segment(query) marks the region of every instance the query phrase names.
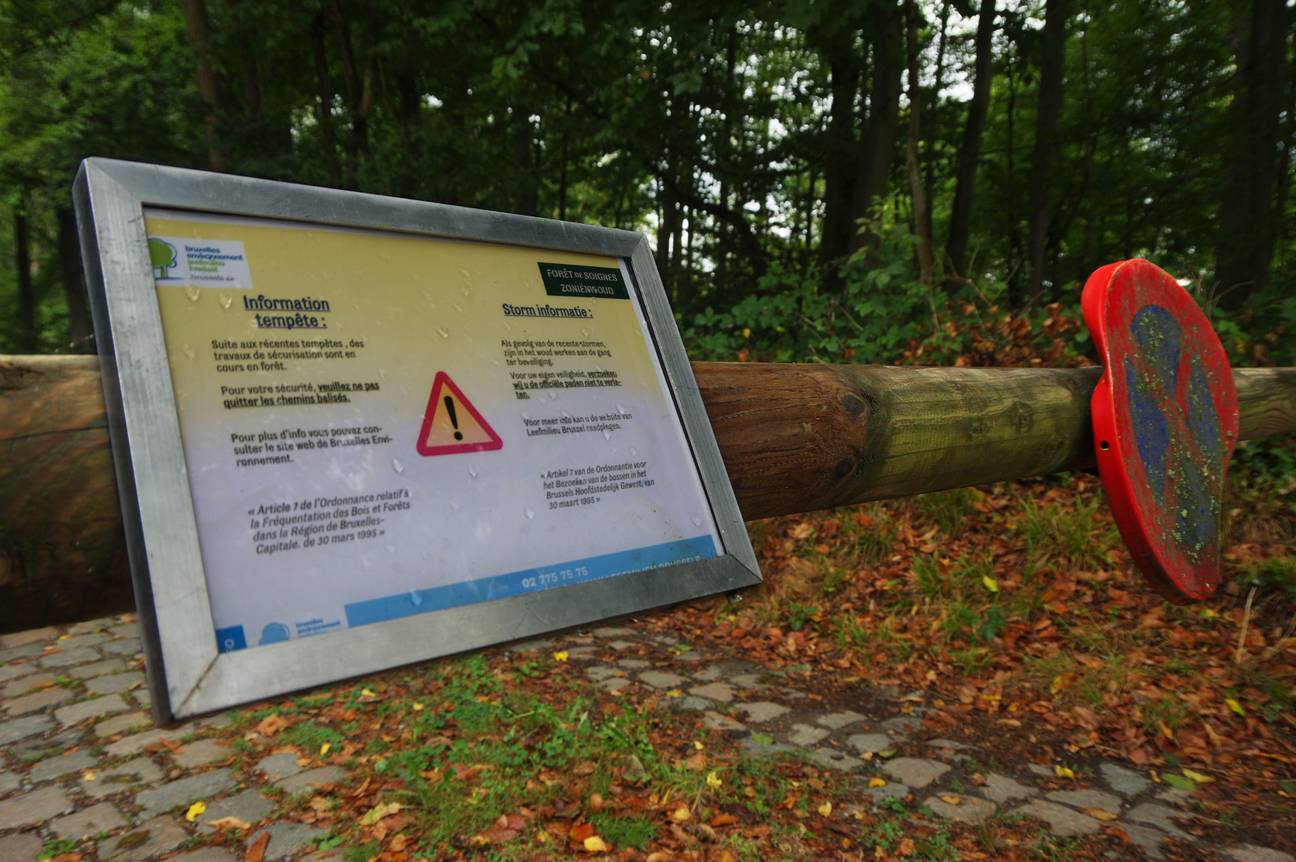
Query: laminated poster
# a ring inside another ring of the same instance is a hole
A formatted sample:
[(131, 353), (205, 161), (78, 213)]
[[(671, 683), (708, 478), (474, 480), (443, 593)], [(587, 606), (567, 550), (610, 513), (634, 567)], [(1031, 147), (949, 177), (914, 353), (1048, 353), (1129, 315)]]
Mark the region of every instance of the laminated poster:
[(508, 245), (146, 208), (148, 241), (218, 649), (228, 652), (721, 555), (716, 526), (627, 268), (617, 259)]

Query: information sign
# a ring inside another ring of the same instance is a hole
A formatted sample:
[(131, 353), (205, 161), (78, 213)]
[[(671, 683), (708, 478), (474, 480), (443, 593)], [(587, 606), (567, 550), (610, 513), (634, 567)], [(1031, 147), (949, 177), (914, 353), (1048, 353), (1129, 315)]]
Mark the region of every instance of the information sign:
[(92, 158), (84, 163), (75, 189), (121, 489), (157, 718), (163, 721), (377, 670), (757, 583), (758, 570), (644, 238), (639, 234), (451, 207)]

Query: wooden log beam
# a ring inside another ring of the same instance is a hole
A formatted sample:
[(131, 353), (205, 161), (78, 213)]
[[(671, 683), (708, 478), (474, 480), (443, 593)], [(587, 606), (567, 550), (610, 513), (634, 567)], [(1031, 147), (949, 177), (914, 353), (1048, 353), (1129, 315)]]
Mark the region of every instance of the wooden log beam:
[[(986, 369), (714, 363), (694, 363), (697, 381), (744, 516), (753, 519), (975, 484), (1029, 477), (1092, 466), (1088, 403), (1099, 369)], [(73, 356), (0, 357), (0, 597), (0, 631), (129, 608), (132, 601), (96, 357)], [(1296, 369), (1236, 369), (1244, 439), (1296, 433)]]
[[(1094, 462), (1088, 402), (1102, 369), (933, 368), (785, 364), (695, 363), (696, 377), (744, 517), (751, 519), (1091, 467)], [(1243, 440), (1296, 432), (1296, 368), (1235, 369)]]

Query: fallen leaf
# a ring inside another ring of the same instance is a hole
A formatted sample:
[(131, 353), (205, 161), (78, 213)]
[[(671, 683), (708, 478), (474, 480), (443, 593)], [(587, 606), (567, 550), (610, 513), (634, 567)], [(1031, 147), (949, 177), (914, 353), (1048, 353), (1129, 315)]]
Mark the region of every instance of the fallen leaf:
[(717, 789), (721, 787), (723, 783), (716, 770), (711, 770), (706, 777), (706, 782), (708, 786), (714, 789)]
[(567, 662), (569, 658), (569, 653), (565, 650), (552, 652), (552, 659), (557, 662)]
[(824, 817), (831, 815), (833, 808), (831, 801), (826, 801), (818, 806), (817, 810), (820, 815)]
[(1161, 777), (1165, 783), (1183, 791), (1190, 792), (1196, 789), (1196, 783), (1188, 777), (1169, 773), (1164, 773)]
[(1089, 808), (1084, 810), (1088, 815), (1100, 821), (1109, 822), (1118, 819), (1118, 815), (1104, 809), (1098, 808)]
[(205, 802), (201, 801), (196, 801), (187, 810), (185, 816), (186, 821), (193, 822), (199, 816), (207, 810), (207, 806)]
[(270, 838), (270, 833), (267, 831), (260, 834), (246, 849), (244, 855), (244, 862), (263, 862), (264, 857)]
[(278, 733), (288, 726), (288, 721), (280, 715), (276, 714), (268, 716), (258, 723), (255, 729), (257, 733), (263, 736), (270, 737)]
[(1197, 784), (1211, 783), (1214, 779), (1214, 778), (1187, 768), (1182, 769), (1182, 774)]
[(1071, 686), (1076, 680), (1078, 676), (1075, 672), (1067, 672), (1054, 677), (1050, 685), (1050, 692), (1055, 695)]
[(879, 788), (887, 785), (887, 781), (880, 777), (871, 777), (868, 782), (868, 788)]
[(946, 803), (953, 806), (961, 805), (962, 800), (960, 796), (952, 794), (942, 794), (938, 797)]
[(1232, 698), (1225, 698), (1224, 701), (1230, 710), (1240, 716), (1245, 716), (1246, 712), (1240, 703), (1236, 700)]
[(374, 807), (360, 819), (360, 825), (365, 826), (371, 826), (384, 818), (397, 813), (402, 809), (400, 803), (390, 802), (391, 803), (380, 804)]
[(673, 820), (677, 822), (686, 822), (692, 817), (691, 812), (687, 806), (683, 805), (680, 805), (671, 812), (670, 817)]
[(599, 853), (608, 852), (610, 848), (599, 835), (593, 835), (583, 840), (583, 846), (585, 851), (591, 853)]
[(220, 830), (229, 829), (246, 830), (251, 828), (251, 824), (234, 816), (226, 816), (208, 822), (208, 825), (219, 831)]
[(994, 579), (987, 575), (982, 575), (982, 585), (990, 592), (996, 594), (999, 592), (999, 583)]
[(327, 754), (331, 748), (331, 744), (326, 742), (322, 744), (319, 750), (320, 757)]
[(712, 826), (721, 827), (735, 824), (737, 822), (737, 818), (733, 815), (725, 813), (714, 815), (710, 822)]
[(1055, 765), (1055, 774), (1059, 777), (1071, 779), (1075, 779), (1075, 775), (1074, 771), (1067, 767), (1062, 765)]

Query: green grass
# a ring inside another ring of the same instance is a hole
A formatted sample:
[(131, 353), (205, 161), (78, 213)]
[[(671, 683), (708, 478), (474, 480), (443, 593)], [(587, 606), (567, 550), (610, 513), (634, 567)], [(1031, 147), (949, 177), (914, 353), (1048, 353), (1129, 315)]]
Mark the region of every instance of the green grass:
[(1241, 585), (1244, 589), (1257, 588), (1257, 596), (1277, 595), (1291, 602), (1296, 602), (1296, 555), (1290, 555), (1245, 563), (1241, 572)]
[(1171, 730), (1176, 731), (1183, 726), (1189, 716), (1190, 712), (1186, 704), (1175, 695), (1165, 695), (1155, 700), (1143, 705), (1141, 709), (1142, 715), (1142, 726), (1150, 734), (1157, 734), (1162, 723)]
[(976, 505), (983, 497), (982, 493), (973, 488), (958, 488), (945, 491), (924, 494), (914, 498), (913, 503), (919, 516), (938, 527), (945, 536), (953, 537), (961, 534), (967, 526), (967, 517), (975, 511)]
[[(419, 699), (435, 701), (437, 708), (400, 713), (410, 730), (410, 741), (387, 750), (374, 769), (399, 783), (387, 801), (400, 802), (416, 822), (414, 831), (421, 836), (419, 853), (435, 857), (461, 845), (464, 840), (489, 828), (501, 815), (568, 796), (571, 776), (581, 764), (593, 764), (584, 793), (607, 794), (617, 771), (634, 754), (646, 774), (646, 788), (697, 807), (722, 801), (737, 802), (768, 814), (787, 792), (774, 767), (750, 755), (715, 769), (720, 787), (708, 785), (709, 770), (690, 769), (660, 755), (652, 741), (653, 724), (667, 718), (641, 713), (627, 705), (618, 712), (601, 714), (579, 691), (564, 692), (560, 707), (541, 700), (519, 687), (506, 685), (478, 655), (453, 664), (432, 681), (443, 683), (435, 695)], [(601, 837), (614, 847), (641, 848), (656, 837), (658, 827), (650, 820), (604, 810), (590, 817)], [(523, 836), (500, 850), (508, 858), (526, 859), (539, 849), (534, 836)], [(738, 792), (744, 779), (759, 775), (755, 799)], [(299, 731), (311, 734), (311, 743), (323, 738), (317, 728)], [(451, 727), (453, 739), (437, 731)]]
[(78, 841), (71, 839), (61, 838), (59, 839), (47, 839), (38, 854), (37, 859), (43, 860), (52, 858), (59, 855), (75, 851), (78, 845)]
[(345, 742), (345, 737), (335, 729), (308, 720), (291, 726), (282, 731), (280, 737), (286, 744), (298, 746), (309, 752), (316, 752), (326, 743), (336, 748)]
[(1025, 543), (1027, 572), (1049, 566), (1065, 569), (1093, 570), (1109, 565), (1108, 552), (1118, 541), (1114, 525), (1106, 518), (1100, 525), (1095, 518), (1100, 501), (1096, 498), (1088, 502), (1079, 502), (1070, 507), (1051, 504), (1040, 504), (1030, 499), (1025, 499), (1017, 528)]
[(615, 848), (630, 848), (641, 850), (657, 836), (658, 828), (656, 824), (644, 818), (617, 816), (604, 812), (599, 812), (590, 817), (590, 823), (594, 826), (596, 833)]
[(857, 569), (875, 566), (886, 560), (893, 553), (897, 541), (895, 526), (886, 508), (879, 504), (871, 504), (862, 508), (855, 517), (843, 517), (841, 532), (841, 544), (838, 555), (852, 563)]

